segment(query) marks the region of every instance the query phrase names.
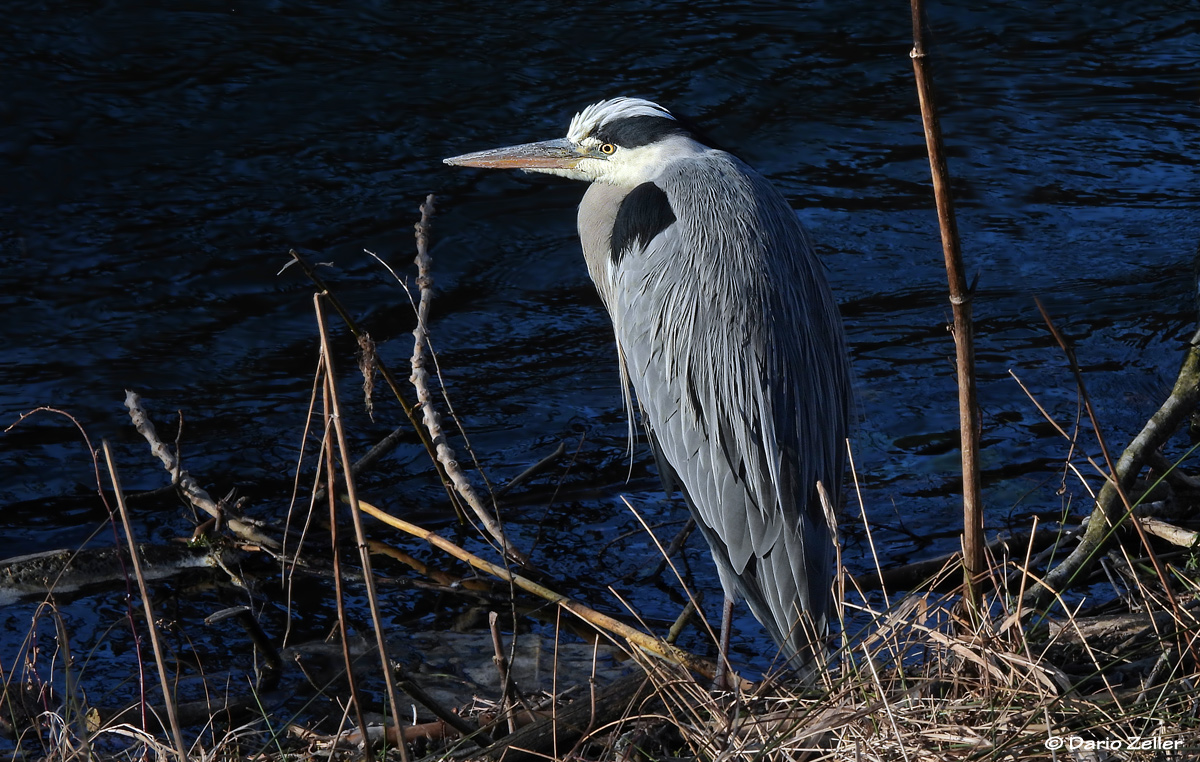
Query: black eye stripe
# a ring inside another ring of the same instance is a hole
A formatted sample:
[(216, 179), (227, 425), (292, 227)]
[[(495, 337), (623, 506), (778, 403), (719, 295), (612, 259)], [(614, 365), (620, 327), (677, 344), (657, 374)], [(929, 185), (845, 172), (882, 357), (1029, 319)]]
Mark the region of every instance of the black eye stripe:
[(610, 143), (623, 148), (633, 148), (654, 143), (670, 135), (680, 134), (685, 135), (690, 133), (674, 119), (650, 116), (637, 116), (614, 120), (601, 126), (593, 135), (604, 144)]

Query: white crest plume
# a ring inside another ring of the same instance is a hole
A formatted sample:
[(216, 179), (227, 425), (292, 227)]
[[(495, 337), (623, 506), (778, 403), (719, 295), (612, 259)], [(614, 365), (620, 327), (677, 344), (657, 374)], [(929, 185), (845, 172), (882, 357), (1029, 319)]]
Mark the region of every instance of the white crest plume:
[(596, 103), (587, 107), (572, 118), (567, 138), (577, 144), (604, 124), (613, 120), (639, 116), (650, 116), (675, 120), (667, 109), (653, 102), (638, 98), (618, 97), (613, 99)]

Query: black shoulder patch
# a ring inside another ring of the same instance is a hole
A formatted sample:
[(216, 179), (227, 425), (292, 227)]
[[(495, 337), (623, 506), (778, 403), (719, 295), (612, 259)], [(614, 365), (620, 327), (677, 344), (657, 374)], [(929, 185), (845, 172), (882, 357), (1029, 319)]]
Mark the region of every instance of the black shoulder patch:
[(649, 180), (635, 187), (622, 201), (616, 215), (610, 241), (610, 255), (614, 265), (618, 265), (627, 250), (636, 245), (646, 246), (661, 232), (677, 220), (665, 191)]
[(669, 135), (678, 134), (688, 134), (688, 130), (673, 118), (643, 115), (617, 119), (607, 123), (595, 131), (594, 136), (604, 143), (611, 143), (624, 148), (634, 148), (654, 143)]

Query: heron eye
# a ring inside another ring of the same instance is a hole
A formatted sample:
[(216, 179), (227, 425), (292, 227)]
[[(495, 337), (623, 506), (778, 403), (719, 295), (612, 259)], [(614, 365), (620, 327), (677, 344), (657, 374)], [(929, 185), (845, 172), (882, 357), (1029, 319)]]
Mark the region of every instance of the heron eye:
[(600, 151), (607, 155), (611, 155), (615, 152), (616, 148), (615, 144), (606, 143), (600, 146)]

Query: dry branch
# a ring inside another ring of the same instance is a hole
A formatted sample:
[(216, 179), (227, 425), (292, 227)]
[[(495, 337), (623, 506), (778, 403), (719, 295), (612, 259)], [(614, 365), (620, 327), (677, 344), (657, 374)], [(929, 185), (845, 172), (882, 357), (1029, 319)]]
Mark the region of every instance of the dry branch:
[(434, 198), (431, 193), (421, 207), (421, 220), (416, 225), (417, 254), (415, 261), (418, 268), (417, 284), (421, 293), (417, 309), (417, 324), (413, 331), (414, 348), (411, 360), (412, 372), (409, 379), (415, 387), (424, 422), (436, 450), (436, 457), (458, 493), (473, 511), (487, 533), (501, 548), (505, 557), (525, 567), (529, 567), (529, 561), (506, 537), (501, 526), (491, 514), (460, 467), (441, 427), (441, 417), (436, 408), (429, 386), (429, 375), (425, 367), (425, 352), (428, 342), (428, 317), (432, 295), (432, 278), (429, 272), (431, 261), (428, 251), (430, 229), (429, 220), (432, 215)]
[(1186, 548), (1195, 548), (1200, 540), (1200, 533), (1190, 530), (1150, 517), (1138, 517), (1137, 519), (1146, 533), (1156, 536), (1175, 545)]
[(126, 390), (125, 406), (129, 409), (131, 419), (137, 430), (148, 442), (154, 455), (161, 461), (175, 483), (188, 501), (195, 507), (211, 516), (241, 539), (268, 548), (277, 549), (281, 546), (276, 540), (263, 534), (252, 524), (230, 514), (221, 503), (215, 501), (181, 465), (177, 457), (159, 438), (152, 422), (142, 406), (140, 396), (132, 391)]
[(1200, 331), (1191, 338), (1182, 367), (1170, 395), (1121, 455), (1114, 468), (1115, 473), (1104, 483), (1082, 540), (1066, 559), (1046, 575), (1043, 582), (1032, 587), (1026, 595), (1026, 605), (1044, 605), (1054, 594), (1063, 592), (1074, 579), (1082, 578), (1111, 538), (1128, 513), (1123, 497), (1132, 486), (1139, 473), (1148, 460), (1192, 414), (1200, 402)]
[(125, 404), (136, 429), (148, 442), (152, 452), (162, 463), (171, 476), (172, 480), (194, 506), (220, 521), (223, 516), (223, 510), (186, 470), (182, 469), (180, 462), (173, 451), (158, 437), (153, 423), (142, 407), (140, 395), (130, 390), (126, 390)]
[(653, 687), (646, 675), (639, 671), (620, 679), (598, 692), (593, 702), (581, 699), (555, 711), (552, 715), (520, 728), (477, 755), (479, 759), (515, 762), (522, 760), (536, 760), (543, 762), (554, 749), (561, 751), (570, 748), (589, 731), (629, 716), (638, 710), (645, 711), (648, 703), (655, 702)]
[(1122, 644), (1132, 640), (1141, 646), (1164, 639), (1164, 634), (1174, 629), (1176, 621), (1170, 611), (1159, 610), (1152, 613), (1128, 613), (1074, 618), (1067, 620), (1052, 620), (1048, 622), (1049, 635), (1056, 641), (1077, 646), (1086, 645), (1097, 651), (1112, 651)]
[(494, 495), (498, 499), (533, 476), (539, 473), (551, 465), (566, 453), (566, 442), (560, 441), (558, 447), (550, 454), (542, 458), (513, 478), (506, 484), (495, 490)]

